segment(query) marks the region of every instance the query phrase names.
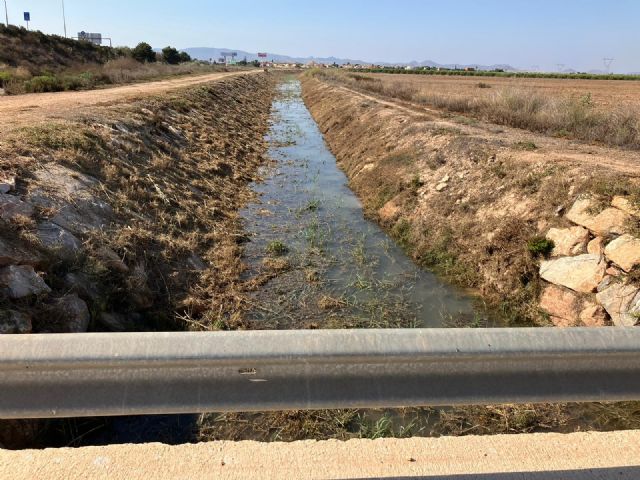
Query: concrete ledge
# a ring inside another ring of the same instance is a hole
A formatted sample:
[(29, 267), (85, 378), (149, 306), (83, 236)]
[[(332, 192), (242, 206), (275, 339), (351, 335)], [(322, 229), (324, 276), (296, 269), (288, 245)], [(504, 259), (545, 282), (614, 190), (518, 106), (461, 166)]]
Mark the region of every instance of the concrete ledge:
[(607, 433), (541, 434), (510, 436), (443, 438), (438, 439), (370, 440), (282, 443), (265, 444), (253, 442), (218, 442), (173, 447), (159, 444), (115, 446), (16, 452), (0, 451), (0, 479), (38, 479), (63, 480), (78, 479), (143, 480), (176, 479), (321, 479), (421, 478), (455, 480), (480, 479), (636, 479), (640, 478), (640, 431)]

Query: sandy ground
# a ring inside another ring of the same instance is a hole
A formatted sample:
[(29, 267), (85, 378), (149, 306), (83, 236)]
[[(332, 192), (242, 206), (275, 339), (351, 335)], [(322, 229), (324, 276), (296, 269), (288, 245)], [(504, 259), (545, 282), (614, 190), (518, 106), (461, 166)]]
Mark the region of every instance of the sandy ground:
[(394, 439), (283, 443), (231, 442), (216, 442), (172, 447), (158, 444), (117, 446), (18, 452), (0, 451), (0, 479), (20, 480), (125, 479), (261, 479), (369, 479), (376, 478), (413, 479), (424, 478), (445, 480), (492, 479), (504, 480), (527, 479), (541, 480), (606, 479), (630, 480), (640, 478), (640, 431), (607, 433), (541, 434), (483, 437), (466, 437), (431, 439)]
[(168, 91), (218, 80), (231, 76), (259, 73), (261, 70), (219, 73), (191, 76), (103, 89), (74, 92), (43, 93), (0, 97), (0, 134), (12, 129), (40, 123), (51, 119), (68, 118), (69, 115), (77, 113), (89, 107), (109, 105), (116, 103), (134, 100), (144, 96), (158, 94)]
[(555, 162), (567, 162), (592, 167), (595, 172), (600, 171), (604, 168), (637, 177), (640, 173), (640, 152), (636, 151), (587, 144), (583, 142), (554, 138), (528, 131), (474, 120), (470, 125), (443, 117), (443, 112), (438, 110), (397, 100), (383, 99), (345, 87), (337, 87), (341, 89), (368, 101), (379, 103), (395, 113), (404, 116), (408, 121), (413, 117), (431, 117), (435, 124), (447, 128), (454, 128), (468, 135), (479, 137), (494, 143), (506, 145), (524, 141), (533, 141), (538, 148), (534, 151), (528, 152), (518, 152), (518, 159), (534, 162), (544, 161)]

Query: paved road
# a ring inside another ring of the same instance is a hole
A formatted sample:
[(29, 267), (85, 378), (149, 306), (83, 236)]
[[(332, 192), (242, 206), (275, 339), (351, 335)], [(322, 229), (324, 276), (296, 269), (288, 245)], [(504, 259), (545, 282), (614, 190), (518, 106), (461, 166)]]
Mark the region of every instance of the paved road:
[(366, 440), (288, 443), (220, 442), (172, 447), (158, 444), (15, 452), (0, 451), (0, 479), (23, 480), (47, 480), (100, 479), (118, 480), (219, 479), (370, 479), (375, 478), (415, 480), (421, 478), (445, 480), (549, 480), (598, 479), (637, 480), (640, 476), (640, 431), (610, 433), (544, 434), (460, 438)]
[(215, 81), (232, 76), (260, 73), (261, 69), (237, 72), (215, 73), (175, 78), (165, 80), (127, 85), (117, 87), (84, 91), (31, 94), (0, 97), (0, 133), (15, 128), (40, 123), (52, 118), (64, 118), (84, 108), (127, 101), (148, 95), (157, 94), (189, 86)]

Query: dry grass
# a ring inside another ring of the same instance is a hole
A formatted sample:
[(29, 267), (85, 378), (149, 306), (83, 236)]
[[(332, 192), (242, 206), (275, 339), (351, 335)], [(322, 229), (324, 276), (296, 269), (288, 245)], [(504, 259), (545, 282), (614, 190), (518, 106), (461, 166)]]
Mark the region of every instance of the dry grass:
[(163, 78), (170, 76), (212, 72), (227, 70), (224, 66), (214, 66), (196, 62), (177, 65), (170, 65), (160, 62), (148, 64), (139, 63), (129, 56), (130, 52), (126, 49), (102, 47), (93, 44), (27, 30), (13, 26), (7, 27), (0, 25), (0, 87), (8, 94), (34, 93), (89, 89), (104, 85), (137, 82)]
[(586, 92), (581, 95), (565, 96), (546, 96), (527, 89), (515, 87), (505, 87), (494, 91), (486, 95), (453, 96), (424, 90), (417, 83), (398, 78), (392, 82), (383, 80), (378, 77), (319, 71), (314, 73), (327, 80), (338, 82), (366, 92), (466, 115), (501, 125), (524, 129), (560, 137), (566, 137), (609, 145), (640, 149), (640, 110), (628, 106), (620, 107), (596, 108), (590, 93)]
[(163, 63), (141, 63), (126, 57), (122, 57), (108, 61), (104, 64), (77, 64), (57, 73), (48, 73), (41, 75), (33, 75), (23, 67), (14, 68), (8, 67), (0, 67), (0, 86), (4, 86), (5, 93), (12, 95), (27, 93), (36, 93), (93, 89), (101, 86), (132, 83), (161, 79), (173, 76), (201, 74), (227, 70), (225, 66), (209, 65), (193, 62), (176, 65), (171, 65)]
[(198, 440), (203, 441), (219, 440), (296, 441), (309, 439), (322, 440), (336, 439), (342, 441), (356, 438), (387, 438), (517, 434), (548, 432), (607, 431), (636, 429), (640, 427), (640, 405), (636, 402), (611, 404), (604, 403), (582, 404), (542, 404), (467, 406), (441, 409), (431, 408), (411, 408), (392, 410), (340, 410), (296, 411), (276, 413), (236, 414), (209, 414), (201, 416), (198, 423)]
[[(63, 278), (69, 272), (87, 274), (96, 285), (101, 297), (90, 307), (96, 316), (102, 311), (143, 314), (140, 329), (172, 330), (186, 328), (205, 329), (237, 326), (237, 312), (242, 306), (239, 277), (244, 267), (240, 259), (242, 228), (236, 212), (251, 196), (248, 185), (262, 161), (265, 148), (263, 140), (274, 87), (265, 75), (231, 79), (126, 106), (119, 106), (96, 111), (79, 122), (54, 124), (20, 130), (1, 144), (0, 170), (17, 174), (28, 191), (39, 187), (31, 172), (44, 164), (59, 163), (98, 180), (97, 194), (114, 209), (113, 226), (103, 231), (97, 230), (81, 238), (91, 252), (104, 245), (110, 248), (128, 265), (129, 273), (113, 271), (91, 253), (74, 265), (52, 264), (46, 273), (56, 295), (65, 293)], [(14, 226), (22, 237), (30, 233), (29, 225)], [(44, 217), (47, 212), (39, 210), (37, 214)]]

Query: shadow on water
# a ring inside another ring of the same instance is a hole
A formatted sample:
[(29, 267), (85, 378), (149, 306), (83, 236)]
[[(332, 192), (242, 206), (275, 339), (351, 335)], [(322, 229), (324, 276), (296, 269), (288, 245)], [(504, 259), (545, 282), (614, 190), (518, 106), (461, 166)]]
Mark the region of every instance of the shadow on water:
[(328, 149), (316, 123), (302, 100), (300, 83), (297, 79), (281, 83), (279, 95), (272, 108), (272, 125), (269, 133), (271, 165), (264, 167), (262, 175), (266, 180), (254, 186), (261, 199), (241, 212), (252, 241), (246, 246), (246, 258), (250, 268), (247, 277), (263, 278), (263, 282), (254, 294), (254, 309), (250, 316), (258, 328), (336, 328), (437, 327), (477, 323), (481, 315), (468, 295), (442, 282), (434, 275), (421, 269), (374, 223), (365, 218), (361, 203), (349, 188), (346, 176), (338, 167), (334, 156)]

